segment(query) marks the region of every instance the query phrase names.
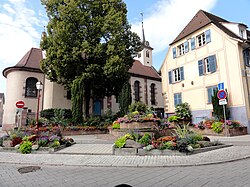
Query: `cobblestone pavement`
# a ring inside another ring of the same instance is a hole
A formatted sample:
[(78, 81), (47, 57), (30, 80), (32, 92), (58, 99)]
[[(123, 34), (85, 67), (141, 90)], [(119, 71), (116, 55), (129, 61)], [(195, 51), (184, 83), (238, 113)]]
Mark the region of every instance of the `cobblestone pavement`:
[[(227, 162), (246, 158), (250, 158), (250, 151), (249, 146), (233, 146), (229, 147), (215, 150), (192, 155), (186, 156), (128, 156), (106, 155), (99, 155), (65, 154), (25, 154), (6, 152), (0, 152), (0, 163), (10, 163), (33, 164), (54, 165), (77, 166), (75, 165), (84, 166), (113, 166), (115, 167), (120, 166), (127, 167), (125, 166), (141, 167), (150, 166), (150, 167), (173, 166), (183, 166), (202, 165), (218, 163)], [(92, 145), (93, 147), (96, 145)]]
[(128, 184), (134, 187), (162, 187), (166, 186), (177, 187), (231, 187), (248, 187), (250, 184), (250, 158), (238, 161), (213, 165), (192, 166), (186, 167), (146, 167), (142, 168), (128, 167), (97, 167), (75, 166), (54, 166), (40, 165), (41, 169), (31, 172), (21, 174), (17, 171), (22, 167), (30, 166), (32, 165), (12, 164), (4, 163), (0, 164), (0, 187), (15, 187), (22, 186), (29, 187), (40, 186), (47, 187), (51, 186), (56, 187), (66, 186), (83, 187), (113, 187), (119, 184)]

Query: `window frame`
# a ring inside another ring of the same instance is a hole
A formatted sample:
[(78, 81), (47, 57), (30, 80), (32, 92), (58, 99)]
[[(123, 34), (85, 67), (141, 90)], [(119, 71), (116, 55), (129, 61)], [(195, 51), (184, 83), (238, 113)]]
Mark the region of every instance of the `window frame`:
[[(216, 85), (212, 85), (214, 86), (210, 86), (206, 87), (207, 93), (207, 104), (212, 104), (212, 96), (214, 96), (214, 92), (217, 88), (218, 89)], [(209, 93), (209, 89), (212, 89), (212, 92)]]
[(210, 56), (209, 56), (198, 61), (198, 64), (199, 76), (211, 74), (217, 71), (217, 62), (216, 55), (212, 55)]
[[(25, 86), (25, 97), (30, 98), (37, 98), (37, 96), (38, 92), (36, 88), (36, 84), (38, 81), (38, 79), (34, 77), (28, 77), (27, 79), (26, 77)], [(33, 96), (32, 94), (28, 94), (34, 92)]]
[(177, 46), (178, 52), (178, 56), (184, 55), (185, 53), (185, 46), (183, 42), (182, 44), (181, 44)]
[(156, 86), (155, 83), (152, 83), (150, 86), (151, 99), (150, 102), (151, 100), (151, 105), (156, 105), (156, 95), (155, 90)]
[(140, 81), (136, 80), (134, 83), (134, 91), (135, 99), (134, 100), (138, 102), (139, 100), (140, 102)]
[(178, 106), (177, 105), (182, 103), (182, 93), (174, 93), (174, 107)]

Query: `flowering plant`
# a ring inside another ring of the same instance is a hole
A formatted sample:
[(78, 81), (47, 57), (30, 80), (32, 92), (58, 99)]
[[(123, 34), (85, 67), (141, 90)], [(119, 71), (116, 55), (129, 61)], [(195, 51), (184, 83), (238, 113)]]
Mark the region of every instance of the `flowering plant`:
[(117, 122), (119, 123), (124, 122), (122, 123), (138, 122), (142, 122), (151, 121), (155, 122), (160, 123), (160, 118), (154, 117), (154, 115), (150, 113), (148, 114), (141, 114), (137, 111), (133, 111), (135, 112), (129, 113), (130, 114), (123, 116), (125, 117), (118, 118)]

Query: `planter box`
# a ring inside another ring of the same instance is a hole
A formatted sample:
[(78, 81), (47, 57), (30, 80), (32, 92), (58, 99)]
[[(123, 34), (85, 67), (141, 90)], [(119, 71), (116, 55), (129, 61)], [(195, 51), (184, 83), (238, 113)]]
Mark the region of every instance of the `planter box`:
[[(62, 149), (66, 147), (65, 145), (61, 145), (61, 146), (53, 148), (47, 147), (41, 147), (37, 150), (33, 150), (32, 149), (31, 154), (36, 154), (43, 153), (41, 154), (48, 153), (53, 153)], [(9, 152), (22, 153), (19, 150), (14, 147), (0, 147), (0, 152)]]
[(63, 136), (68, 136), (77, 135), (81, 135), (96, 134), (107, 134), (108, 132), (108, 130), (107, 129), (101, 130), (97, 129), (95, 130), (62, 130), (61, 132)]
[(214, 146), (201, 148), (194, 149), (194, 151), (192, 152), (185, 153), (173, 150), (167, 150), (169, 149), (163, 150), (154, 149), (149, 151), (144, 150), (141, 148), (114, 148), (113, 150), (113, 154), (116, 155), (137, 155), (141, 156), (152, 155), (169, 156), (184, 156), (189, 155), (196, 154), (209, 151), (223, 148), (233, 146), (231, 145), (216, 145), (218, 146)]
[[(219, 136), (226, 136), (226, 131), (224, 128), (223, 131), (220, 133), (216, 133), (214, 130), (210, 129), (206, 129), (208, 128), (201, 130), (203, 129), (199, 129), (194, 127), (189, 127), (190, 129), (191, 130), (202, 135), (206, 135)], [(227, 135), (232, 136), (237, 136), (249, 134), (247, 132), (247, 127), (237, 127), (235, 128), (229, 129), (229, 134)]]
[(156, 122), (150, 121), (146, 122), (136, 122), (124, 123), (120, 123), (120, 129), (150, 129), (156, 125)]

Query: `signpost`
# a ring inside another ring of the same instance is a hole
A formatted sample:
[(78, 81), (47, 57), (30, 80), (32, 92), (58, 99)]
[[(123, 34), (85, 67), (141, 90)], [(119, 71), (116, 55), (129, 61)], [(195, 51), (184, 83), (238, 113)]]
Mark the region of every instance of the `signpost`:
[[(225, 106), (227, 103), (227, 99), (226, 101), (227, 95), (227, 94), (225, 90), (224, 91), (224, 83), (220, 83), (219, 85), (218, 83), (218, 88), (219, 90), (217, 94), (217, 96), (219, 100), (219, 105), (222, 105), (223, 106), (224, 120), (224, 125), (226, 129), (226, 136), (228, 136), (228, 126), (226, 124), (226, 117)], [(223, 89), (219, 89), (219, 88), (223, 88)]]
[(18, 125), (18, 130), (21, 126), (22, 120), (22, 114), (23, 108), (25, 105), (24, 101), (20, 100), (16, 102), (16, 105), (19, 119), (18, 122), (17, 127)]

